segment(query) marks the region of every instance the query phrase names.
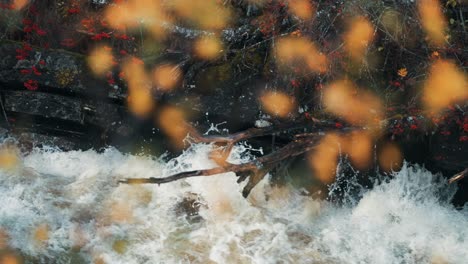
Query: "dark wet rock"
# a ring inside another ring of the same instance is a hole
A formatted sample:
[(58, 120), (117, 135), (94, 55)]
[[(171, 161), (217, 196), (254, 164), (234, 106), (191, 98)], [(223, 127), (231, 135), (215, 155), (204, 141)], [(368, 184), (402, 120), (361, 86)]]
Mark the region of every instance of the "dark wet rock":
[[(19, 60), (16, 58), (17, 50), (24, 48), (21, 43), (5, 41), (0, 44), (0, 53), (2, 56), (0, 59), (0, 82), (5, 84), (12, 83), (24, 82), (30, 79), (37, 81), (40, 88), (46, 87), (49, 89), (55, 89), (54, 92), (72, 94), (91, 95), (111, 98), (116, 99), (123, 99), (125, 95), (123, 87), (115, 86), (111, 87), (104, 80), (93, 77), (86, 64), (85, 56), (81, 54), (60, 50), (50, 50), (38, 49), (32, 46), (32, 51), (28, 52), (27, 58)], [(35, 67), (39, 73), (38, 75), (31, 71), (32, 67)]]
[(204, 219), (199, 215), (199, 211), (203, 204), (200, 197), (197, 194), (193, 193), (187, 193), (181, 201), (176, 204), (175, 211), (176, 215), (185, 217), (189, 222), (194, 223), (199, 222)]
[(5, 107), (5, 111), (19, 112), (34, 115), (41, 115), (47, 118), (49, 117), (63, 119), (81, 123), (82, 111), (82, 105), (81, 101), (76, 99), (47, 93), (26, 91), (7, 91), (4, 93)]

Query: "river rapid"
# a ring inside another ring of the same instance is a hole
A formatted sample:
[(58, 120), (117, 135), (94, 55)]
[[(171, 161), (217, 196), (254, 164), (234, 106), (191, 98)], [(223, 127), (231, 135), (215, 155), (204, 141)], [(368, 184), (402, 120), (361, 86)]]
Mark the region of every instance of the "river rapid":
[[(242, 185), (237, 184), (235, 175), (230, 173), (209, 177), (197, 177), (161, 185), (118, 185), (118, 179), (137, 177), (160, 177), (187, 170), (209, 168), (216, 165), (207, 158), (212, 146), (200, 144), (193, 146), (177, 158), (169, 160), (162, 158), (124, 154), (113, 148), (100, 152), (92, 151), (62, 151), (52, 148), (37, 149), (28, 154), (21, 155), (20, 164), (14, 168), (0, 171), (0, 227), (3, 250), (20, 257), (27, 263), (285, 263), (468, 263), (468, 208), (457, 211), (449, 201), (455, 190), (440, 178), (417, 166), (405, 165), (401, 171), (370, 189), (364, 191), (361, 198), (339, 205), (306, 196), (291, 186), (272, 187), (267, 177), (255, 187), (248, 199), (241, 197)], [(247, 147), (242, 145), (235, 148), (230, 158), (231, 162), (244, 162), (251, 158)], [(187, 211), (195, 215), (198, 207), (198, 215), (187, 217)]]

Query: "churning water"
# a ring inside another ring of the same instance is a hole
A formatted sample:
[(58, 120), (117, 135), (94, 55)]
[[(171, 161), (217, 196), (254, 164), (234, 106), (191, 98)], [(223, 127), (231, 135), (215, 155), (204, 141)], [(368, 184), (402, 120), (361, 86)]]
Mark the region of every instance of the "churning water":
[[(337, 205), (307, 197), (290, 187), (271, 187), (266, 178), (255, 188), (247, 200), (243, 198), (233, 173), (209, 177), (199, 177), (161, 185), (118, 185), (117, 181), (123, 178), (165, 176), (179, 171), (205, 168), (215, 165), (208, 159), (209, 145), (196, 145), (177, 158), (165, 163), (162, 159), (124, 154), (114, 149), (108, 149), (100, 154), (94, 151), (80, 151), (36, 150), (22, 158), (22, 164), (17, 169), (0, 172), (0, 228), (8, 248), (18, 251), (26, 262), (61, 263), (300, 263), (468, 263), (468, 209), (458, 211), (448, 202), (454, 190), (443, 181), (423, 169), (406, 166), (390, 180), (380, 184), (365, 192), (360, 200), (351, 205)], [(250, 159), (241, 145), (235, 149), (231, 157), (232, 162), (241, 162)], [(193, 211), (192, 206), (199, 208), (199, 216), (187, 217), (183, 211)]]

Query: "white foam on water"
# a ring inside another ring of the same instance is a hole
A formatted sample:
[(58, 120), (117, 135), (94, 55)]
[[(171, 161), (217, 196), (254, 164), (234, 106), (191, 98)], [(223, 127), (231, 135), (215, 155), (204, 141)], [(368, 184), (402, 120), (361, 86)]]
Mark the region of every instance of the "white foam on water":
[[(241, 196), (241, 189), (234, 174), (230, 173), (209, 177), (197, 177), (161, 185), (117, 185), (118, 179), (166, 176), (176, 172), (213, 167), (214, 163), (207, 158), (212, 146), (195, 145), (179, 157), (168, 162), (150, 157), (123, 154), (112, 148), (100, 153), (91, 150), (79, 151), (36, 150), (22, 158), (22, 165), (13, 170), (0, 172), (0, 228), (9, 235), (8, 244), (30, 258), (43, 263), (76, 263), (70, 260), (70, 248), (78, 248), (81, 261), (87, 263), (100, 259), (107, 263), (465, 263), (468, 259), (468, 210), (456, 210), (448, 201), (453, 190), (435, 176), (421, 168), (406, 166), (391, 179), (374, 187), (353, 205), (336, 205), (301, 195), (291, 187), (270, 187), (267, 177), (253, 191), (247, 200)], [(199, 199), (201, 220), (192, 221), (179, 211), (184, 197)], [(231, 157), (231, 162), (244, 162), (250, 158), (245, 152), (245, 147), (238, 146)], [(43, 225), (47, 226), (48, 238), (45, 243), (34, 238), (34, 230)]]

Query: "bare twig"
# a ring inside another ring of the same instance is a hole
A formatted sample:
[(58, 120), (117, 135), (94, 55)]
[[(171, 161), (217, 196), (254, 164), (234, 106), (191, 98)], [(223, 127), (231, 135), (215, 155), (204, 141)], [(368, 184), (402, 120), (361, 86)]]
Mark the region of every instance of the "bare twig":
[(464, 178), (468, 175), (468, 168), (465, 169), (465, 170), (459, 173), (458, 173), (450, 178), (448, 182), (450, 183), (448, 184), (451, 184), (460, 180)]
[(152, 178), (133, 178), (120, 181), (120, 183), (129, 184), (143, 184), (147, 183), (152, 184), (161, 184), (192, 177), (211, 176), (228, 172), (235, 172), (239, 178), (237, 182), (241, 182), (248, 178), (249, 180), (242, 193), (245, 198), (250, 194), (250, 192), (256, 185), (272, 168), (280, 162), (291, 157), (297, 156), (310, 150), (315, 146), (316, 140), (316, 136), (308, 136), (291, 142), (279, 150), (246, 163), (240, 164), (235, 164), (227, 163), (226, 166), (203, 170), (199, 170), (183, 172), (166, 177), (160, 178), (150, 177)]
[(0, 106), (2, 113), (3, 116), (7, 126), (7, 128), (10, 128), (10, 124), (8, 120), (8, 116), (7, 116), (3, 102), (3, 95), (1, 92), (0, 97)]

